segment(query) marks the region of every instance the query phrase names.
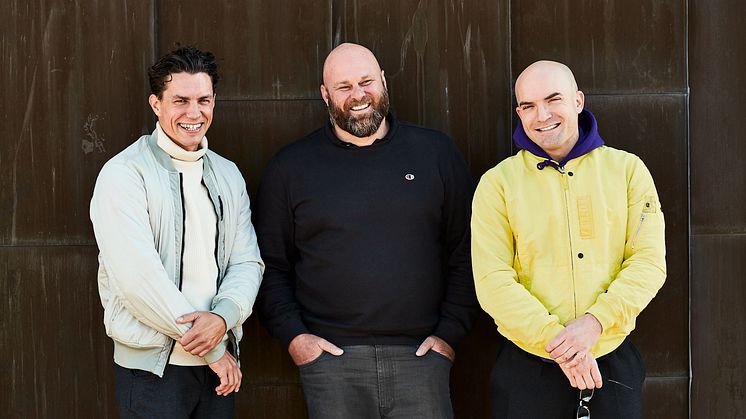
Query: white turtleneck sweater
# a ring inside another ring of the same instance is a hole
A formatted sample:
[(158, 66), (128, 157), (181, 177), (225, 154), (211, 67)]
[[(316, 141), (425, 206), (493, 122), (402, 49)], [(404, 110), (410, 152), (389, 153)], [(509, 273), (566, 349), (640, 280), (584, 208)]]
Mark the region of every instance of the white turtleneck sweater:
[[(182, 173), (183, 179), (185, 217), (184, 236), (183, 271), (181, 291), (189, 303), (198, 311), (210, 311), (212, 298), (216, 295), (218, 270), (214, 254), (216, 233), (216, 214), (206, 188), (202, 183), (203, 167), (203, 157), (208, 148), (207, 137), (202, 138), (198, 150), (192, 152), (183, 149), (171, 140), (157, 123), (157, 144), (170, 155), (175, 168)], [(168, 364), (187, 366), (207, 365), (206, 361), (200, 357), (191, 355), (176, 341)], [(227, 335), (220, 344), (226, 345)]]

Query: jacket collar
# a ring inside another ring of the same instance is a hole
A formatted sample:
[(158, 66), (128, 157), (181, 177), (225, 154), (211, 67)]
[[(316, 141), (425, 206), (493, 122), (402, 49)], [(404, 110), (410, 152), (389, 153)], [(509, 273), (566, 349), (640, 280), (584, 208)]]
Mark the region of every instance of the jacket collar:
[(545, 160), (537, 165), (537, 169), (542, 170), (545, 166), (550, 166), (558, 170), (564, 167), (567, 162), (578, 157), (582, 156), (605, 144), (598, 132), (596, 119), (590, 111), (585, 109), (578, 115), (579, 139), (570, 152), (562, 161), (558, 162), (554, 160), (540, 147), (529, 138), (525, 132), (521, 123), (519, 123), (514, 132), (513, 137), (515, 143), (518, 148), (527, 151)]

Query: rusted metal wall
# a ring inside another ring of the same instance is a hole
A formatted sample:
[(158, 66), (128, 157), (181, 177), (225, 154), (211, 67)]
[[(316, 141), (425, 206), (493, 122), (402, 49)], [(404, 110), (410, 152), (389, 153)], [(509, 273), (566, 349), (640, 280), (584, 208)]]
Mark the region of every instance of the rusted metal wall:
[(741, 19), (744, 9), (743, 2), (735, 0), (691, 0), (690, 5), (690, 27), (689, 50), (691, 97), (690, 107), (691, 119), (691, 274), (692, 292), (691, 315), (692, 361), (692, 418), (723, 417), (746, 417), (746, 359), (741, 350), (746, 344), (746, 163), (746, 140), (743, 129), (744, 119), (740, 104), (746, 91), (746, 46), (743, 41), (746, 31)]
[[(688, 336), (688, 179), (687, 1), (683, 0), (627, 0), (593, 1), (318, 0), (314, 2), (245, 0), (215, 3), (193, 0), (28, 0), (7, 0), (0, 3), (0, 71), (2, 115), (6, 136), (0, 143), (0, 203), (6, 216), (0, 231), (0, 345), (3, 349), (0, 410), (5, 418), (114, 417), (111, 344), (104, 331), (95, 280), (96, 248), (88, 218), (88, 204), (96, 175), (104, 162), (154, 125), (148, 106), (146, 70), (154, 58), (180, 42), (215, 52), (222, 72), (210, 146), (239, 165), (253, 195), (266, 162), (277, 149), (321, 125), (327, 118), (318, 90), (324, 58), (333, 45), (346, 41), (364, 43), (377, 54), (388, 79), (393, 109), (401, 118), (447, 131), (465, 154), (475, 178), (513, 152), (510, 135), (516, 123), (511, 85), (520, 70), (538, 58), (562, 60), (573, 68), (607, 143), (642, 156), (656, 180), (667, 219), (669, 281), (640, 319), (634, 338), (647, 363), (646, 410), (648, 417), (687, 418), (689, 377)], [(712, 204), (735, 188), (718, 176), (719, 189), (706, 188), (706, 170), (729, 170), (708, 154), (710, 137), (693, 135), (692, 185), (702, 187), (692, 200), (694, 227), (693, 252), (694, 278), (711, 285), (693, 289), (693, 306), (707, 307), (730, 288), (713, 280), (722, 277), (741, 291), (737, 250), (743, 250), (741, 212)], [(237, 399), (238, 418), (303, 418), (305, 410), (296, 369), (282, 347), (251, 317), (242, 347), (244, 383)], [(500, 339), (490, 319), (483, 315), (459, 352), (452, 378), (454, 404), (458, 418), (488, 418), (487, 380)], [(745, 337), (724, 325), (701, 339), (724, 361), (740, 362), (714, 343), (722, 337)], [(695, 400), (716, 394), (721, 405), (741, 407), (732, 395), (696, 386), (696, 365), (713, 366), (695, 353)], [(699, 67), (704, 86), (710, 44), (717, 40), (702, 35), (696, 49), (703, 57)], [(737, 3), (718, 0), (696, 9), (704, 17), (721, 3), (735, 10)], [(714, 321), (719, 311), (702, 311), (701, 322)], [(734, 218), (741, 235), (712, 235), (731, 229)], [(743, 378), (729, 377), (743, 393)], [(716, 30), (717, 20), (707, 20), (709, 30)], [(742, 314), (734, 305), (727, 314)], [(735, 138), (727, 146), (741, 147)]]

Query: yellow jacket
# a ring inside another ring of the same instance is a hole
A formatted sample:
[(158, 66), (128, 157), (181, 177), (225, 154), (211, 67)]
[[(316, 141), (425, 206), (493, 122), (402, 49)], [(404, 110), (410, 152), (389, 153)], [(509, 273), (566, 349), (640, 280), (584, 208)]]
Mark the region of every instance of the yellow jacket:
[(641, 160), (635, 155), (602, 145), (587, 154), (567, 162), (563, 172), (549, 167), (539, 170), (536, 165), (544, 160), (524, 150), (505, 160), (483, 175), (474, 196), (472, 222), (472, 261), (477, 294), (481, 307), (493, 317), (500, 333), (524, 350), (538, 356), (548, 358), (544, 346), (564, 328), (564, 323), (590, 312), (600, 321), (604, 331), (591, 351), (597, 358), (613, 351), (635, 327), (635, 319), (662, 286), (666, 275), (665, 256), (664, 219), (651, 175)]

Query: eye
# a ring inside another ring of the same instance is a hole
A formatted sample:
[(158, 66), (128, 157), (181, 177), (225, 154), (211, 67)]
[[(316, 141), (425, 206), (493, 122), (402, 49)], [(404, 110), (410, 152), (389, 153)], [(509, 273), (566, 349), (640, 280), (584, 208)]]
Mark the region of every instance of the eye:
[(184, 99), (176, 99), (175, 98), (174, 103), (178, 104), (182, 104), (186, 103), (186, 100)]
[(200, 100), (200, 103), (203, 104), (207, 105), (211, 103), (211, 100), (209, 98), (205, 98)]
[(554, 97), (550, 99), (549, 102), (555, 102), (560, 101), (563, 99), (560, 97)]
[(348, 91), (352, 88), (350, 86), (344, 85), (346, 86), (341, 86), (336, 90), (343, 91)]
[(520, 108), (525, 111), (526, 110), (532, 109), (535, 106), (531, 105), (524, 105)]
[(359, 84), (362, 86), (367, 86), (369, 85), (374, 81), (371, 79), (367, 80), (365, 80)]

